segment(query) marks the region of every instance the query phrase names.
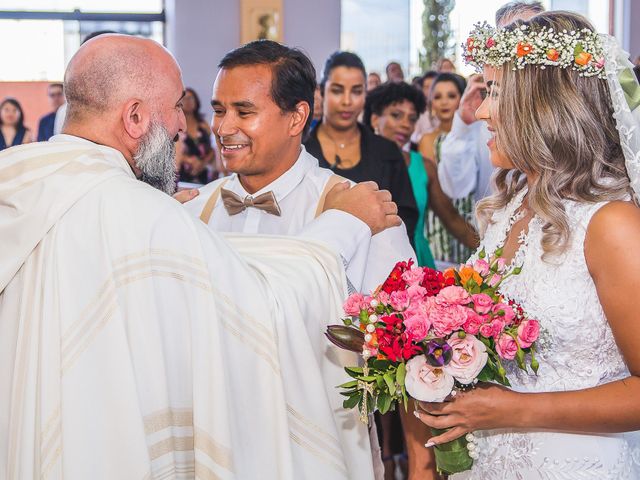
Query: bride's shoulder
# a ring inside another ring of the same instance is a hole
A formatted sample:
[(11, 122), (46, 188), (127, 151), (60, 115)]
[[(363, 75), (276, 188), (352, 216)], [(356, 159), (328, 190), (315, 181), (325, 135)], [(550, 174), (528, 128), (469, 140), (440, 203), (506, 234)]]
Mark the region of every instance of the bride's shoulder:
[(601, 265), (610, 265), (618, 259), (623, 260), (633, 258), (640, 258), (640, 208), (630, 201), (620, 201), (608, 202), (597, 209), (591, 218), (587, 226), (584, 244), (584, 253), (590, 270)]

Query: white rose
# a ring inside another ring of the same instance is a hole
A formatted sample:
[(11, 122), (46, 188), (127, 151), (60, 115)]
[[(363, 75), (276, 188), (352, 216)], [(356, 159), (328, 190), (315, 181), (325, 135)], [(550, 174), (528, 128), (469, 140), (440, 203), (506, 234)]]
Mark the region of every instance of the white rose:
[(428, 364), (424, 355), (418, 355), (407, 362), (406, 367), (406, 371), (405, 386), (408, 394), (416, 400), (427, 402), (442, 402), (451, 392), (454, 385), (454, 378), (441, 368), (433, 367)]
[(473, 335), (468, 334), (463, 338), (459, 338), (457, 332), (446, 341), (452, 347), (452, 356), (451, 360), (444, 368), (445, 372), (452, 376), (459, 382), (463, 384), (469, 384), (473, 382), (487, 363), (488, 356), (485, 345)]

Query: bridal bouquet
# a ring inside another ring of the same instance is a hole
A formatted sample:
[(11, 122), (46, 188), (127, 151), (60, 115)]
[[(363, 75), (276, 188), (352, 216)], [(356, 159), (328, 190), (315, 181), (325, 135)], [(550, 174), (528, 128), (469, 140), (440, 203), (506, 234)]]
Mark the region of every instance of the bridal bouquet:
[[(441, 272), (429, 268), (413, 266), (412, 261), (398, 263), (384, 283), (372, 295), (352, 294), (344, 304), (345, 318), (342, 325), (328, 326), (327, 336), (336, 346), (361, 353), (364, 361), (362, 367), (354, 366), (345, 368), (353, 380), (339, 386), (345, 398), (344, 408), (359, 408), (362, 421), (367, 422), (369, 413), (377, 409), (384, 414), (401, 402), (406, 410), (409, 397), (424, 402), (440, 402), (457, 391), (472, 388), (479, 381), (496, 382), (509, 386), (504, 362), (515, 362), (520, 369), (527, 370), (527, 363), (535, 373), (539, 367), (535, 357), (535, 343), (539, 335), (539, 323), (528, 317), (519, 305), (506, 299), (499, 291), (500, 284), (509, 276), (520, 274), (520, 268), (507, 268), (500, 248), (490, 259), (483, 250), (475, 262)], [(476, 454), (466, 438), (460, 438), (449, 443), (436, 446), (435, 451), (438, 468), (441, 472), (452, 474), (470, 469)]]

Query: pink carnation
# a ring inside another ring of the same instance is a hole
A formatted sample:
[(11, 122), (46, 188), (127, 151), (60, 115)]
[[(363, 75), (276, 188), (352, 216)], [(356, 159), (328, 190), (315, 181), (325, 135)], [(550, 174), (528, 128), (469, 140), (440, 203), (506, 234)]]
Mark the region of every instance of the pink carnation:
[(471, 300), (469, 293), (463, 288), (459, 286), (451, 285), (453, 286), (448, 286), (442, 289), (436, 297), (436, 301), (440, 304), (457, 305), (464, 305), (468, 304)]
[(384, 291), (382, 289), (377, 295), (376, 297), (379, 303), (384, 305), (388, 305), (390, 302), (390, 294)]
[(427, 295), (427, 291), (425, 288), (418, 285), (414, 285), (407, 288), (406, 292), (408, 293), (409, 297), (411, 303), (414, 303), (418, 301), (422, 301)]
[(435, 302), (429, 310), (429, 320), (431, 321), (434, 332), (436, 336), (441, 337), (449, 335), (453, 332), (462, 328), (466, 322), (470, 311), (469, 309), (461, 305), (443, 305)]
[(489, 312), (492, 308), (494, 304), (493, 300), (489, 295), (482, 293), (472, 295), (472, 300), (474, 304), (475, 310), (480, 314), (485, 314)]
[(350, 295), (344, 303), (343, 308), (346, 314), (350, 316), (359, 316), (361, 309), (365, 303), (365, 300), (362, 294), (358, 293)]
[(390, 298), (390, 303), (394, 310), (399, 311), (403, 311), (409, 306), (410, 300), (409, 293), (405, 290), (399, 290), (391, 293)]
[(518, 346), (514, 338), (510, 335), (503, 333), (497, 340), (495, 344), (498, 355), (503, 359), (510, 360), (514, 359), (518, 350)]
[(534, 320), (524, 320), (519, 326), (517, 332), (519, 345), (523, 348), (528, 348), (538, 339), (539, 335), (540, 329), (538, 321)]
[(413, 267), (410, 269), (405, 271), (402, 275), (402, 279), (410, 286), (419, 285), (422, 281), (424, 277), (424, 270), (420, 267)]

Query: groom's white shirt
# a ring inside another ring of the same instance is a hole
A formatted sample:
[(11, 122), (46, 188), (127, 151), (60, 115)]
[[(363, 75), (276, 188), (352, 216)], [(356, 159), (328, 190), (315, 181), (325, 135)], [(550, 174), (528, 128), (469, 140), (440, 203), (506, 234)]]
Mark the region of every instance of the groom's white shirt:
[(366, 429), (359, 423), (357, 413), (336, 408), (325, 387), (346, 381), (342, 365), (357, 361), (356, 356), (332, 347), (322, 336), (326, 322), (339, 318), (346, 289), (341, 261), (338, 254), (317, 243), (286, 237), (231, 236), (225, 240), (193, 219), (177, 201), (137, 180), (119, 151), (68, 135), (58, 135), (48, 142), (23, 145), (0, 152), (0, 479), (23, 480), (37, 478), (79, 480), (166, 478), (216, 478), (227, 480), (369, 479), (373, 476)]
[[(386, 279), (396, 262), (411, 258), (415, 259), (415, 254), (408, 239), (404, 225), (386, 230), (372, 237), (367, 251), (369, 238), (360, 233), (344, 230), (340, 223), (345, 213), (331, 210), (316, 218), (318, 204), (328, 182), (334, 174), (331, 170), (319, 167), (317, 159), (310, 155), (302, 145), (299, 157), (290, 169), (270, 184), (252, 195), (255, 197), (269, 191), (273, 192), (281, 210), (281, 215), (277, 216), (255, 208), (248, 208), (242, 212), (232, 216), (228, 214), (220, 197), (216, 202), (208, 223), (213, 231), (254, 234), (293, 235), (315, 239), (333, 245), (339, 240), (341, 245), (333, 247), (341, 254), (347, 265), (346, 273), (355, 288), (364, 292), (372, 291)], [(243, 198), (248, 195), (235, 173), (228, 177), (217, 180), (200, 189), (199, 196), (184, 205), (193, 215), (200, 216), (209, 198), (223, 183), (223, 188), (231, 191)]]

